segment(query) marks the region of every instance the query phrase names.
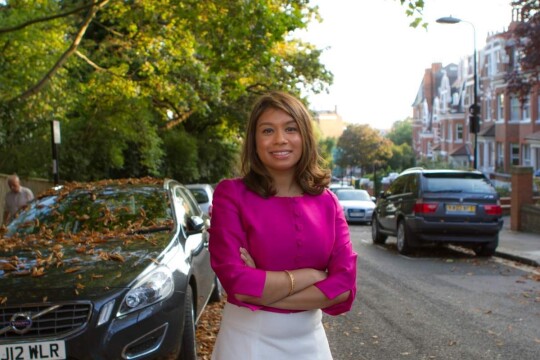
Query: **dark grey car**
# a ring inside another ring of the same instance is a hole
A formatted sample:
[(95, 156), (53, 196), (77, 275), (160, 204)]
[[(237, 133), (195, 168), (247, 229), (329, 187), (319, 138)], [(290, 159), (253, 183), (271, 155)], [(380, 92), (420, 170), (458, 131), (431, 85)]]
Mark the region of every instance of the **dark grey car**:
[(202, 212), (190, 192), (176, 181), (145, 178), (82, 184), (70, 184), (41, 196), (11, 222), (0, 238), (0, 358), (5, 359), (179, 359), (196, 360), (195, 325), (208, 301), (221, 298), (216, 277), (210, 266), (208, 247), (208, 219)]
[(472, 248), (478, 256), (492, 256), (498, 245), (498, 233), (502, 226), (502, 211), (497, 192), (488, 179), (480, 171), (438, 170), (427, 170), (419, 168), (414, 168), (405, 171), (396, 178), (387, 191), (380, 195), (374, 212), (372, 224), (372, 238), (375, 243), (384, 243), (388, 236), (396, 236), (398, 252), (405, 254), (416, 246), (431, 243), (449, 243), (462, 245)]

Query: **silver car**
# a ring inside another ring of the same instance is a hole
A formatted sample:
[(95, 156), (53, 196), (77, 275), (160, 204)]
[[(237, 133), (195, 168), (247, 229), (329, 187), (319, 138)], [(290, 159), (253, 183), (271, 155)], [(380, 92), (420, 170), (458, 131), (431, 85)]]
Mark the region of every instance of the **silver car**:
[(339, 202), (343, 209), (345, 217), (348, 222), (371, 223), (374, 209), (376, 205), (367, 191), (359, 189), (337, 189), (335, 192)]

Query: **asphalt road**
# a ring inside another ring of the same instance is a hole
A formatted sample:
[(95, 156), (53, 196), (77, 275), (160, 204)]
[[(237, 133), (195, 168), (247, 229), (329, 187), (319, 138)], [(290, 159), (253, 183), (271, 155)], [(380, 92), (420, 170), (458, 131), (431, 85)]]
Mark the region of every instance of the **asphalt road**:
[(498, 258), (476, 258), (472, 252), (457, 248), (430, 248), (422, 249), (406, 257), (398, 254), (395, 245), (395, 238), (389, 238), (385, 246), (372, 245), (369, 226), (350, 225), (352, 240), (358, 255), (358, 293), (353, 309), (345, 315), (335, 317), (327, 316), (323, 319), (335, 360), (392, 359), (424, 359), (525, 360), (540, 359), (540, 270)]

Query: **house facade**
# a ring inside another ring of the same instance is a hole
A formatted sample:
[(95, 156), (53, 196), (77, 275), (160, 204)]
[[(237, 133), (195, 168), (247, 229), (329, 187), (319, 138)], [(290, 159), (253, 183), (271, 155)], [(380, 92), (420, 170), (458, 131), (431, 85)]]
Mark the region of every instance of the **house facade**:
[(481, 107), (480, 118), (480, 127), (477, 134), (471, 133), (468, 108), (474, 103), (474, 60), (472, 55), (462, 59), (459, 63), (443, 66), (439, 63), (432, 64), (424, 73), (419, 90), (413, 103), (413, 147), (418, 159), (444, 160), (458, 167), (474, 167), (474, 156), (477, 156), (477, 169), (495, 179), (504, 179), (510, 172), (512, 165), (531, 166), (535, 171), (540, 169), (540, 94), (538, 86), (532, 88), (527, 97), (522, 100), (508, 90), (505, 75), (515, 69), (519, 69), (519, 55), (514, 46), (510, 34), (515, 23), (511, 23), (508, 31), (489, 35), (483, 48), (478, 51), (477, 66), (478, 82), (478, 100)]

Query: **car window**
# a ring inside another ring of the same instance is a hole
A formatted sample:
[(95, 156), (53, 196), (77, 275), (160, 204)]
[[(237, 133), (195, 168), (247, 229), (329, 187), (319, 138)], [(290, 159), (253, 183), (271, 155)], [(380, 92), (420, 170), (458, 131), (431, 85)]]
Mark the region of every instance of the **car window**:
[(186, 190), (180, 187), (175, 187), (175, 198), (176, 206), (179, 212), (179, 221), (186, 230), (191, 230), (191, 218), (194, 216), (201, 216), (201, 212), (200, 208), (198, 204), (192, 195)]
[(371, 200), (367, 192), (361, 191), (349, 190), (345, 190), (341, 189), (336, 192), (336, 193), (339, 200), (345, 200), (366, 201), (371, 201)]
[(389, 195), (393, 195), (400, 194), (404, 192), (406, 183), (406, 179), (405, 176), (398, 176), (392, 183), (387, 191), (388, 196)]
[(70, 233), (74, 234), (84, 231), (98, 231), (123, 229), (127, 231), (155, 227), (160, 225), (169, 226), (173, 221), (166, 192), (160, 188), (150, 187), (128, 188), (109, 187), (97, 190), (77, 190), (63, 195), (46, 197), (32, 204), (30, 208), (9, 224), (8, 234), (37, 234), (40, 230), (40, 224), (47, 224), (47, 228), (54, 234), (59, 233)]
[(195, 198), (198, 203), (205, 203), (209, 202), (209, 199), (207, 194), (205, 190), (203, 189), (189, 188), (191, 189), (189, 189)]
[(451, 173), (447, 174), (441, 173), (443, 174), (424, 174), (425, 181), (424, 190), (426, 192), (458, 192), (481, 193), (494, 193), (495, 191), (488, 179), (479, 174), (465, 174), (459, 173), (455, 174)]
[(418, 180), (416, 174), (409, 174), (403, 176), (405, 180), (405, 184), (404, 186), (403, 193), (416, 193), (418, 188), (418, 183), (417, 185)]

